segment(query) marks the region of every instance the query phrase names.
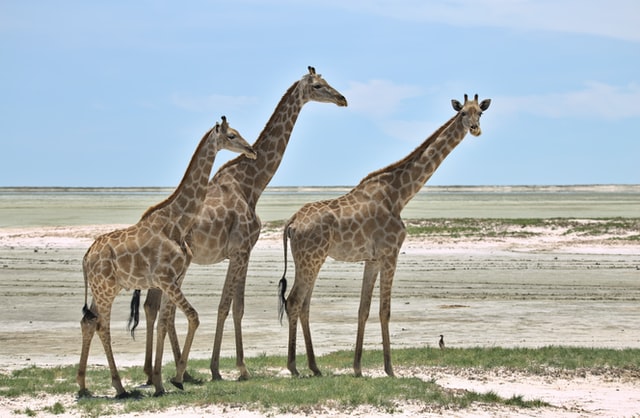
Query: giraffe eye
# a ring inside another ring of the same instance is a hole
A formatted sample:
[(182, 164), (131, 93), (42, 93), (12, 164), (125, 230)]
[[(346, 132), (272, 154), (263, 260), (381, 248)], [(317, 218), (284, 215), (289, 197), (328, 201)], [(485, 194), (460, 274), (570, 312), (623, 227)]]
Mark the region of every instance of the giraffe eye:
[(228, 139), (232, 140), (236, 138), (235, 134), (230, 134), (229, 136), (228, 134)]
[(465, 117), (467, 114), (467, 112), (463, 111), (461, 112), (461, 116)]
[(318, 89), (322, 88), (323, 87), (319, 84), (315, 84), (314, 83), (313, 88), (317, 90)]

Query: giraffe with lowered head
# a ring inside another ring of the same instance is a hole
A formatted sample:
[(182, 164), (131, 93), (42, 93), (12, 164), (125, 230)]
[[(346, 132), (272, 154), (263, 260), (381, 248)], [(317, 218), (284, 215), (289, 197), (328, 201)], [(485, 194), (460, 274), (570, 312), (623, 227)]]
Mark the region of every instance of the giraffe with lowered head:
[[(240, 381), (251, 377), (245, 365), (241, 324), (244, 311), (244, 293), (250, 253), (258, 240), (261, 228), (261, 222), (256, 212), (257, 201), (279, 167), (297, 119), (304, 105), (311, 101), (347, 106), (347, 101), (344, 96), (331, 86), (310, 66), (306, 75), (289, 87), (253, 146), (258, 155), (257, 160), (249, 164), (244, 158), (237, 158), (228, 162), (219, 169), (209, 183), (205, 203), (186, 239), (193, 252), (193, 262), (200, 265), (216, 264), (228, 258), (229, 264), (218, 308), (217, 321), (210, 367), (213, 380), (220, 380), (219, 363), (224, 324), (232, 305), (236, 348), (236, 365), (240, 373)], [(152, 288), (148, 293), (144, 304), (147, 338), (145, 372), (150, 378), (154, 320), (159, 306), (160, 292)], [(176, 359), (180, 357), (175, 328), (172, 321), (169, 325), (169, 333)]]
[[(203, 205), (207, 185), (214, 160), (219, 149), (226, 149), (242, 153), (251, 159), (256, 159), (256, 153), (235, 129), (229, 127), (224, 115), (221, 124), (217, 124), (204, 135), (197, 147), (180, 184), (167, 199), (149, 208), (135, 225), (99, 236), (90, 247), (83, 258), (83, 268), (85, 283), (85, 296), (84, 315), (81, 321), (82, 337), (82, 348), (77, 377), (81, 397), (88, 394), (85, 381), (88, 356), (92, 337), (97, 332), (102, 342), (111, 373), (111, 381), (119, 399), (129, 395), (124, 388), (117, 370), (112, 350), (110, 332), (110, 318), (113, 301), (121, 289), (159, 289), (163, 294), (158, 325), (156, 360), (152, 376), (156, 396), (164, 393), (161, 372), (163, 347), (169, 310), (168, 303), (181, 309), (188, 319), (188, 330), (182, 354), (176, 366), (176, 376), (172, 381), (178, 388), (182, 388), (183, 377), (194, 335), (199, 323), (198, 314), (182, 292), (180, 286), (192, 258), (192, 253), (185, 239)], [(87, 304), (89, 287), (93, 296), (91, 307)]]
[[(447, 156), (463, 139), (468, 132), (477, 137), (481, 134), (479, 120), (481, 115), (490, 105), (490, 99), (478, 103), (478, 95), (472, 101), (465, 96), (464, 104), (452, 99), (453, 108), (457, 113), (404, 159), (366, 176), (359, 184), (346, 194), (334, 199), (306, 204), (287, 221), (283, 233), (285, 272), (279, 284), (279, 307), (280, 319), (287, 313), (289, 324), (288, 355), (288, 368), (293, 375), (299, 375), (296, 365), (296, 335), (298, 318), (300, 321), (306, 346), (308, 365), (314, 375), (320, 375), (314, 355), (309, 324), (309, 314), (312, 291), (319, 272), (327, 257), (350, 262), (364, 261), (364, 271), (359, 310), (354, 363), (355, 376), (362, 376), (361, 365), (365, 324), (368, 319), (374, 286), (380, 275), (380, 301), (379, 314), (381, 325), (385, 373), (390, 376), (394, 376), (391, 362), (389, 329), (391, 292), (399, 252), (406, 235), (405, 227), (401, 218), (401, 211), (423, 186)], [(286, 277), (287, 240), (289, 240), (295, 267), (295, 280), (289, 295), (285, 298), (287, 284)]]

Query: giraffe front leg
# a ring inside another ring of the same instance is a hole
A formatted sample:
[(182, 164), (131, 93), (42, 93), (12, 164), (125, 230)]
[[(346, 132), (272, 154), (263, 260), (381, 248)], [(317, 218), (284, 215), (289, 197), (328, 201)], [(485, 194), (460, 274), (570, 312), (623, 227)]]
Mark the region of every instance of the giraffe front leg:
[(235, 277), (234, 271), (235, 271), (236, 259), (230, 260), (218, 308), (215, 334), (210, 365), (210, 369), (212, 376), (212, 380), (216, 381), (223, 380), (219, 370), (219, 364), (222, 340), (224, 331), (224, 325), (228, 316), (233, 300), (235, 281), (234, 283)]
[(246, 260), (242, 265), (237, 274), (235, 281), (235, 294), (233, 302), (233, 318), (235, 334), (236, 352), (236, 366), (240, 373), (239, 380), (244, 381), (250, 379), (250, 374), (245, 364), (242, 334), (242, 321), (244, 314), (244, 301), (246, 277), (249, 257), (248, 254), (242, 260)]
[(365, 262), (359, 309), (358, 314), (358, 321), (355, 352), (354, 357), (354, 373), (357, 378), (362, 376), (361, 362), (363, 351), (363, 347), (365, 327), (370, 313), (370, 308), (374, 286), (379, 270), (377, 266), (374, 262)]
[(393, 278), (395, 270), (395, 262), (394, 264), (381, 273), (380, 290), (380, 305), (379, 312), (381, 327), (383, 348), (384, 368), (387, 375), (391, 377), (395, 377), (393, 370), (391, 360), (390, 335), (389, 330), (391, 303), (391, 294)]
[(152, 385), (152, 380), (153, 368), (152, 361), (154, 330), (163, 292), (159, 289), (149, 289), (144, 304), (146, 326), (145, 360), (143, 370), (147, 377), (146, 385)]
[[(145, 362), (143, 370), (147, 377), (146, 385), (152, 385), (153, 364), (152, 360), (153, 354), (153, 341), (155, 324), (157, 319), (162, 297), (162, 291), (156, 287), (148, 290), (144, 305), (146, 324)], [(175, 305), (172, 305), (170, 318), (166, 321), (166, 327), (174, 358), (176, 365), (181, 357), (181, 351), (175, 325)], [(192, 377), (189, 373), (185, 371), (184, 381), (191, 383), (200, 383), (200, 380)]]
[(155, 360), (151, 380), (155, 388), (154, 397), (162, 396), (165, 392), (162, 380), (162, 360), (164, 349), (164, 343), (167, 331), (167, 316), (168, 312), (167, 307), (167, 296), (163, 293), (161, 297), (161, 302), (159, 310), (159, 315), (157, 323), (156, 338), (156, 349)]
[[(216, 322), (216, 333), (213, 339), (213, 350), (211, 353), (211, 362), (208, 367), (211, 371), (211, 380), (222, 380), (222, 376), (220, 373), (220, 351), (222, 348), (222, 334), (224, 331), (224, 323), (227, 317), (229, 311), (227, 306), (226, 313), (222, 305), (218, 306), (218, 318)], [(222, 304), (222, 301), (219, 302)]]
[(172, 384), (180, 389), (183, 389), (184, 376), (188, 361), (189, 353), (194, 339), (195, 333), (199, 325), (199, 320), (197, 312), (187, 300), (179, 287), (181, 280), (177, 283), (169, 287), (166, 292), (169, 299), (165, 305), (163, 297), (163, 304), (161, 308), (161, 320), (168, 319), (167, 311), (171, 302), (182, 310), (188, 321), (188, 329), (182, 353), (180, 358), (176, 365), (176, 373), (175, 378), (171, 380)]
[[(176, 309), (175, 305), (171, 304), (170, 315), (166, 325), (167, 327), (167, 332), (172, 350), (174, 361), (176, 365), (179, 363), (181, 356), (181, 350), (177, 333), (175, 325), (175, 319)], [(190, 383), (199, 384), (203, 382), (199, 379), (192, 377), (187, 370), (185, 370), (183, 380), (186, 383)]]

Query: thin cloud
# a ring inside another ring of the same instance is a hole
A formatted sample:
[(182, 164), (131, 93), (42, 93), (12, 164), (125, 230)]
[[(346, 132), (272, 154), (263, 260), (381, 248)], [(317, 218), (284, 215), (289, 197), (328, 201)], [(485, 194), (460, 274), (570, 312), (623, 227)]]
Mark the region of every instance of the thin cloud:
[(629, 118), (640, 117), (640, 109), (637, 105), (640, 100), (640, 85), (634, 83), (624, 86), (615, 86), (597, 82), (591, 82), (586, 85), (585, 89), (571, 92), (540, 95), (533, 95), (518, 97), (508, 97), (496, 99), (496, 111), (503, 113), (525, 113), (554, 118), (561, 118), (568, 117), (575, 118), (617, 120)]
[(396, 19), (450, 24), (455, 26), (476, 27), (483, 26), (509, 28), (520, 30), (538, 30), (588, 34), (636, 42), (640, 42), (640, 3), (636, 0), (611, 0), (604, 2), (597, 0), (463, 0), (439, 2), (426, 2), (422, 0), (365, 0), (367, 1), (333, 2), (334, 7), (348, 8), (353, 11), (369, 13)]
[(366, 83), (356, 82), (351, 82), (349, 89), (345, 90), (345, 94), (349, 99), (349, 106), (351, 110), (369, 115), (376, 118), (387, 116), (393, 114), (400, 105), (404, 99), (420, 96), (421, 90), (418, 86), (404, 85), (398, 85), (386, 80), (371, 80)]

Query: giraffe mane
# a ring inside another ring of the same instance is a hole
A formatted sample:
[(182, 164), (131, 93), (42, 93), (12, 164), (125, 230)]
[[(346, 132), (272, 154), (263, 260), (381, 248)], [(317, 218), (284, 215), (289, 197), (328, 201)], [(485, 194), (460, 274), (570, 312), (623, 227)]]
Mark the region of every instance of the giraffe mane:
[[(161, 209), (165, 207), (171, 203), (182, 189), (183, 188), (184, 178), (191, 170), (194, 163), (195, 165), (195, 158), (192, 158), (183, 176), (183, 178), (178, 186), (171, 195), (161, 202), (150, 207), (143, 213), (140, 220), (143, 220), (156, 211)], [(216, 122), (216, 125), (207, 131), (203, 136), (199, 143), (194, 155), (198, 154), (202, 147), (204, 147), (208, 137), (212, 131), (218, 125)]]
[[(256, 150), (268, 137), (267, 127), (272, 125), (274, 118), (280, 117), (282, 108), (285, 106), (286, 101), (283, 99), (291, 94), (299, 84), (300, 80), (292, 84), (286, 92), (285, 92), (265, 126), (252, 146)], [(230, 166), (235, 165), (247, 159), (242, 155), (240, 155), (230, 160), (221, 166), (211, 180), (212, 182), (219, 177), (224, 170)]]
[(422, 154), (441, 134), (445, 129), (451, 125), (460, 113), (457, 113), (440, 127), (436, 131), (407, 156), (400, 160), (385, 167), (375, 171), (369, 174), (361, 180), (359, 184), (362, 184), (371, 179), (385, 173), (389, 172)]

